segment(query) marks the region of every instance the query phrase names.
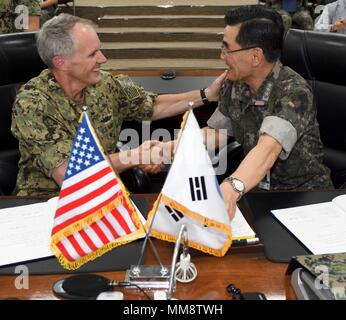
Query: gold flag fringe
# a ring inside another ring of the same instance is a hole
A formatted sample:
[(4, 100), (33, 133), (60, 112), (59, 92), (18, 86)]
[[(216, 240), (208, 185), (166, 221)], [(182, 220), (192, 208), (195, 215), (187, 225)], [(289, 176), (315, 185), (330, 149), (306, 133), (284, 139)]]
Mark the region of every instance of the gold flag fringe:
[[(205, 217), (188, 209), (172, 199), (171, 199), (163, 194), (161, 194), (161, 202), (181, 212), (185, 215), (200, 222), (202, 224), (211, 227), (220, 231), (226, 235), (226, 240), (223, 247), (220, 249), (215, 249), (195, 242), (189, 239), (187, 244), (191, 247), (206, 253), (211, 254), (215, 256), (220, 257), (224, 256), (230, 247), (232, 243), (232, 232), (230, 227), (226, 225)], [(151, 235), (158, 239), (170, 242), (176, 242), (177, 235), (168, 234), (152, 229), (151, 231)], [(160, 197), (158, 197), (148, 215), (146, 226), (147, 231), (150, 225), (160, 201), (159, 202)]]
[[(227, 238), (227, 239), (224, 245), (221, 249), (215, 249), (195, 242), (191, 240), (188, 240), (188, 245), (193, 248), (203, 252), (206, 253), (213, 255), (217, 257), (223, 257), (226, 253), (231, 245), (232, 239)], [(177, 239), (176, 235), (168, 234), (154, 230), (152, 230), (151, 235), (158, 239), (170, 242), (174, 242), (175, 243)]]
[(141, 237), (140, 230), (136, 231), (111, 242), (98, 249), (97, 250), (86, 255), (74, 261), (69, 261), (60, 251), (56, 246), (51, 243), (51, 249), (57, 258), (60, 264), (66, 269), (70, 270), (74, 270), (78, 268), (84, 264), (97, 258), (101, 256), (107, 252), (117, 247), (131, 242)]
[(232, 235), (231, 227), (225, 224), (219, 222), (215, 220), (207, 218), (207, 217), (193, 211), (187, 208), (176, 201), (170, 198), (163, 194), (162, 193), (161, 200), (162, 202), (167, 205), (181, 212), (185, 215), (191, 218), (191, 219), (199, 221), (201, 224), (206, 225), (213, 228), (223, 232), (223, 233)]
[(183, 129), (184, 126), (187, 120), (187, 119), (189, 112), (190, 111), (186, 111), (183, 116), (182, 119), (181, 126), (180, 124), (180, 129)]
[[(114, 248), (118, 246), (123, 245), (144, 236), (145, 235), (144, 228), (140, 220), (140, 217), (125, 193), (120, 195), (110, 203), (101, 208), (95, 212), (58, 232), (51, 237), (51, 249), (63, 267), (70, 270), (78, 268), (89, 261), (93, 260)], [(137, 229), (137, 230), (127, 235), (118, 238), (100, 248), (95, 251), (72, 262), (65, 258), (58, 248), (55, 245), (74, 233), (79, 231), (101, 219), (112, 210), (118, 207), (120, 204), (125, 205), (129, 208), (131, 217)]]

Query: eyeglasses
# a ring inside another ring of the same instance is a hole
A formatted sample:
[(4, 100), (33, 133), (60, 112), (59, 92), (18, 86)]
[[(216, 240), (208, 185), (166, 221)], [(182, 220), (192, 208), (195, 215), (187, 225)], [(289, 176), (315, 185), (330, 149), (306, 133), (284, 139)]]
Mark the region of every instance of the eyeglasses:
[(252, 46), (238, 49), (234, 50), (227, 49), (225, 45), (223, 44), (221, 44), (220, 51), (221, 49), (221, 54), (227, 56), (234, 53), (247, 50), (251, 49), (256, 48), (256, 46)]

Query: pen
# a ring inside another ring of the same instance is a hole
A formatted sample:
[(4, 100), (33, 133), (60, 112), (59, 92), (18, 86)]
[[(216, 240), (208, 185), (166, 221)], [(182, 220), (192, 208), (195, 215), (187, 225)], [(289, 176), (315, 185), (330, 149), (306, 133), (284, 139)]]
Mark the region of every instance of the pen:
[(232, 246), (239, 246), (252, 245), (257, 244), (261, 241), (258, 240), (260, 239), (256, 237), (255, 238), (243, 239), (237, 240), (233, 240), (232, 242)]

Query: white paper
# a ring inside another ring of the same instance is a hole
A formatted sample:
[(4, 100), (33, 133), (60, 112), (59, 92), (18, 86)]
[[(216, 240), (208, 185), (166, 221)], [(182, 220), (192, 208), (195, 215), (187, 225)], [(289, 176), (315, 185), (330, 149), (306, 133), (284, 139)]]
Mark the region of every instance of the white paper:
[(232, 240), (237, 240), (244, 239), (253, 238), (257, 235), (255, 233), (246, 220), (241, 212), (237, 206), (235, 216), (231, 222), (232, 232)]
[(50, 249), (50, 244), (51, 232), (53, 224), (55, 210), (53, 201), (38, 203), (29, 205), (0, 209), (0, 266), (15, 263), (52, 256), (53, 255)]
[(329, 202), (290, 208), (271, 211), (279, 221), (293, 234), (314, 254), (320, 254), (346, 252), (346, 211), (341, 209), (341, 205), (346, 208), (346, 196), (341, 196), (334, 199), (333, 202)]
[[(54, 256), (50, 248), (51, 232), (53, 225), (55, 212), (57, 206), (58, 196), (46, 202), (38, 203), (29, 205), (0, 209), (0, 266), (27, 261), (47, 257)], [(237, 208), (235, 216), (231, 223), (233, 235), (231, 239), (242, 239), (255, 237), (255, 233), (248, 224), (239, 209)], [(143, 225), (145, 220), (136, 205), (133, 203), (139, 214)]]

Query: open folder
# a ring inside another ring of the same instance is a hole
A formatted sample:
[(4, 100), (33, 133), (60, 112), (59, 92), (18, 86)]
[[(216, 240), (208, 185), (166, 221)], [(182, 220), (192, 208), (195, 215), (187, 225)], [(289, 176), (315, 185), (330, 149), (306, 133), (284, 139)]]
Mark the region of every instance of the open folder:
[(287, 230), (292, 234), (313, 254), (321, 254), (346, 252), (346, 195), (340, 195), (331, 200), (333, 201), (275, 210), (271, 210), (277, 220), (284, 225)]
[[(26, 205), (0, 209), (0, 266), (3, 266), (37, 259), (46, 258), (53, 256), (50, 247), (50, 239), (54, 216), (57, 203), (57, 196), (47, 201), (43, 202)], [(256, 235), (247, 222), (237, 207), (237, 212), (231, 224), (233, 233), (232, 240), (238, 240), (254, 238)]]
[[(50, 274), (71, 273), (94, 272), (124, 270), (128, 269), (131, 265), (136, 264), (142, 248), (142, 240), (138, 240), (116, 248), (106, 253), (102, 256), (82, 266), (76, 270), (67, 270), (62, 267), (50, 250), (50, 240), (51, 232), (55, 210), (54, 199), (49, 201), (25, 198), (14, 198), (10, 199), (0, 199), (0, 211), (0, 275), (15, 274), (17, 265), (25, 264), (31, 274)], [(131, 195), (131, 199), (138, 210), (146, 215), (148, 208), (146, 200), (141, 197)]]

